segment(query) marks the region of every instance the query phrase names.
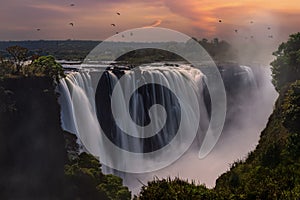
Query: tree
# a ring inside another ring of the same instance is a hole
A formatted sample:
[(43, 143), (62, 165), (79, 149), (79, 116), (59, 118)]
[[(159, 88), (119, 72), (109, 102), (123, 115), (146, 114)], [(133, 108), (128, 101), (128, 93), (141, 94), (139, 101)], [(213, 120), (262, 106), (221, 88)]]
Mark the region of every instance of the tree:
[(16, 73), (20, 73), (23, 63), (27, 58), (28, 53), (28, 49), (23, 47), (17, 46), (13, 46), (6, 48), (6, 50), (12, 58), (12, 60), (16, 67)]
[(272, 54), (277, 57), (276, 58), (271, 64), (272, 66), (272, 73), (273, 81), (272, 81), (277, 91), (279, 92), (284, 86), (293, 82), (300, 78), (300, 32), (297, 33), (292, 35), (291, 34), (289, 39), (286, 43), (282, 43), (279, 47), (277, 51)]
[(101, 165), (98, 160), (91, 155), (86, 153), (81, 153), (77, 159), (70, 161), (70, 163), (65, 166), (66, 186), (65, 195), (66, 199), (86, 199), (90, 200), (94, 199), (111, 200), (131, 200), (131, 193), (126, 186), (123, 186), (122, 179), (116, 176), (112, 175), (104, 175), (101, 170)]
[(56, 62), (54, 57), (52, 56), (42, 56), (33, 61), (29, 67), (29, 73), (33, 74), (34, 75), (42, 75), (47, 76), (52, 78), (58, 82), (60, 78), (66, 77), (65, 76), (64, 71), (62, 65)]

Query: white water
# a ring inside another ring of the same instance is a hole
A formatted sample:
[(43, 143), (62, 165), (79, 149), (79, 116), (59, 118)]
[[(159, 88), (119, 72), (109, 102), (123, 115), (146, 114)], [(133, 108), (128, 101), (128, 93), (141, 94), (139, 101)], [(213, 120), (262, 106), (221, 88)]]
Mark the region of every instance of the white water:
[[(120, 148), (134, 153), (143, 152), (147, 146), (160, 146), (155, 148), (152, 154), (144, 154), (138, 158), (124, 151), (114, 153), (111, 148), (106, 146), (109, 142), (98, 122), (96, 110), (95, 97), (95, 92), (96, 86), (92, 84), (92, 79), (89, 72), (75, 72), (68, 74), (67, 78), (62, 80), (58, 88), (61, 94), (59, 99), (62, 109), (61, 120), (62, 118), (62, 128), (67, 131), (76, 134), (84, 148), (99, 158), (102, 162), (111, 167), (123, 171), (137, 172), (152, 171), (162, 168), (170, 164), (179, 158), (189, 147), (192, 143), (197, 133), (200, 121), (199, 116), (201, 111), (202, 124), (208, 121), (207, 113), (204, 104), (202, 94), (203, 74), (197, 69), (184, 65), (180, 67), (161, 67), (145, 66), (140, 68), (138, 72), (136, 70), (130, 71), (126, 71), (120, 80), (117, 77), (113, 72), (109, 71), (110, 88), (114, 88), (111, 99), (112, 99), (111, 105), (107, 103), (111, 107), (116, 126), (121, 129), (109, 134), (113, 134), (112, 139), (118, 143)], [(156, 83), (169, 89), (175, 94), (178, 99), (180, 104), (174, 104), (174, 99), (168, 94), (164, 94), (163, 90), (155, 92), (154, 88), (146, 91), (146, 95), (153, 100), (142, 99), (141, 94), (134, 95), (132, 102), (131, 115), (129, 114), (128, 103), (131, 96), (134, 91), (146, 83)], [(149, 124), (143, 127), (134, 122), (143, 122), (146, 116), (140, 112), (147, 101), (154, 105), (148, 111), (150, 120)], [(155, 141), (151, 140), (151, 145), (139, 140), (130, 141), (122, 132), (138, 138), (147, 138), (156, 135)], [(166, 123), (167, 115), (169, 119), (165, 129), (162, 129)], [(160, 105), (156, 104), (157, 99), (161, 100)], [(161, 134), (157, 134), (160, 130), (164, 130)], [(175, 115), (179, 112), (180, 116)], [(199, 130), (203, 129), (201, 126)], [(168, 148), (161, 148), (165, 146)]]
[[(74, 72), (69, 74), (66, 79), (62, 80), (58, 88), (61, 94), (59, 99), (62, 109), (61, 116), (63, 129), (77, 135), (81, 140), (85, 141), (86, 149), (92, 153), (98, 155), (99, 151), (103, 151), (99, 146), (104, 146), (107, 141), (99, 125), (96, 112), (95, 97), (95, 86), (93, 86), (91, 75), (87, 72)], [(244, 135), (249, 140), (243, 143), (241, 152), (236, 149), (229, 155), (222, 155), (225, 153), (230, 154), (229, 149), (217, 146), (222, 152), (213, 151), (205, 160), (200, 161), (197, 159), (198, 145), (194, 144), (197, 148), (192, 148), (178, 161), (164, 169), (150, 173), (142, 174), (137, 174), (121, 173), (105, 168), (106, 173), (114, 172), (123, 177), (127, 185), (136, 192), (141, 185), (137, 179), (141, 180), (145, 182), (152, 179), (153, 175), (164, 176), (178, 176), (198, 180), (212, 186), (213, 182), (220, 173), (227, 169), (229, 164), (234, 160), (243, 156), (251, 149), (258, 139), (258, 134), (265, 124), (266, 118), (259, 125), (256, 136)], [(201, 119), (200, 123), (206, 124), (208, 120), (203, 102), (202, 87), (202, 80), (204, 76), (199, 70), (185, 66), (177, 67), (141, 67), (141, 76), (145, 78), (148, 77), (156, 82), (163, 83), (173, 88), (184, 97), (185, 105), (181, 108), (185, 114), (185, 118), (188, 125), (190, 120), (192, 125), (193, 118), (198, 115), (192, 106), (187, 106), (194, 100), (189, 98), (190, 90), (196, 92), (201, 112)], [(137, 107), (143, 106), (143, 102), (140, 96), (136, 95), (133, 101), (137, 106), (133, 108), (131, 120), (126, 109), (128, 96), (132, 93), (123, 92), (118, 98), (114, 98), (112, 105), (115, 120), (118, 125), (123, 131), (139, 137), (151, 136), (148, 132), (136, 125), (133, 121), (143, 121), (145, 116), (139, 115)], [(150, 129), (152, 134), (156, 134), (154, 130), (160, 130), (165, 122), (165, 115), (169, 114), (159, 107), (152, 106), (149, 111), (150, 119), (157, 119), (151, 120)], [(138, 85), (135, 75), (132, 71), (126, 71), (121, 87), (125, 91), (130, 91)], [(168, 156), (169, 152), (160, 154), (161, 158), (155, 157), (146, 157), (136, 165), (142, 169), (144, 165), (151, 166)], [(247, 77), (246, 81), (254, 87), (257, 87), (254, 75), (250, 67), (241, 66)], [(140, 152), (143, 148), (143, 144), (139, 143), (129, 144), (127, 139), (121, 136), (114, 139), (121, 141), (123, 147), (134, 146), (135, 151)], [(112, 158), (109, 162), (115, 165), (125, 165), (130, 161), (125, 153), (118, 156), (123, 159)], [(187, 142), (184, 137), (180, 137), (178, 141), (175, 145), (179, 151), (186, 149)], [(108, 72), (111, 80), (111, 85), (115, 85), (118, 80), (116, 76), (112, 72)], [(105, 149), (103, 153), (109, 155), (111, 149)], [(166, 138), (160, 138), (156, 143), (162, 143)], [(164, 105), (168, 106), (168, 99), (164, 99)], [(271, 109), (263, 115), (264, 119), (268, 115)], [(241, 127), (232, 131), (237, 132)], [(249, 129), (242, 132), (249, 133)], [(237, 142), (237, 146), (241, 147), (241, 144)], [(248, 122), (248, 126), (253, 125)], [(189, 130), (189, 126), (184, 129)], [(259, 114), (258, 119), (262, 118)], [(248, 144), (250, 140), (252, 143)]]

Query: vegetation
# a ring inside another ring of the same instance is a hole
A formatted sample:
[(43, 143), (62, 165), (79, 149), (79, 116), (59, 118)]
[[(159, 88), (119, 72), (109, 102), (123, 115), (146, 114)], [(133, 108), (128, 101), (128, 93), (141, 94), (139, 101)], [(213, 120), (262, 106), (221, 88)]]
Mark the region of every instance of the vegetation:
[(33, 61), (31, 64), (25, 67), (24, 68), (24, 74), (32, 76), (45, 76), (50, 77), (57, 81), (58, 82), (60, 78), (66, 77), (65, 76), (64, 71), (62, 66), (58, 63), (56, 62), (54, 57), (52, 56), (41, 56), (34, 60)]
[[(186, 183), (178, 185), (179, 180), (154, 180), (142, 188), (138, 198), (143, 199), (193, 199), (193, 194), (199, 194), (196, 199), (270, 199), (287, 199), (289, 200), (300, 199), (300, 72), (300, 32), (290, 36), (288, 42), (281, 44), (278, 49), (274, 54), (276, 58), (272, 63), (273, 83), (280, 95), (276, 103), (273, 113), (270, 117), (266, 128), (261, 134), (259, 144), (253, 152), (250, 152), (246, 160), (238, 161), (232, 164), (230, 170), (222, 175), (217, 179), (215, 188), (209, 190), (203, 186), (197, 187), (193, 184)], [(181, 196), (181, 191), (190, 191), (195, 188), (195, 193), (188, 193), (192, 196)], [(209, 198), (204, 195), (210, 195)], [(179, 191), (179, 195), (175, 192)]]
[(217, 195), (213, 191), (209, 190), (203, 185), (196, 185), (194, 182), (190, 183), (188, 181), (182, 180), (178, 178), (173, 179), (169, 178), (165, 179), (161, 179), (156, 178), (156, 179), (150, 182), (149, 181), (147, 186), (143, 186), (139, 195), (139, 197), (135, 197), (135, 199), (145, 200), (156, 199), (169, 199), (184, 200), (189, 199), (210, 200), (217, 199)]
[(73, 134), (66, 132), (64, 133), (65, 139), (65, 148), (67, 151), (67, 157), (66, 164), (64, 168), (65, 174), (65, 182), (64, 199), (84, 199), (91, 200), (95, 199), (108, 200), (127, 200), (131, 199), (131, 193), (127, 187), (123, 186), (122, 179), (116, 176), (112, 175), (104, 175), (101, 170), (101, 166), (100, 162), (96, 158), (91, 155), (84, 152), (79, 154), (79, 147), (77, 143), (77, 137)]
[(289, 39), (286, 43), (282, 43), (279, 47), (277, 51), (272, 54), (276, 56), (276, 60), (275, 60), (271, 63), (272, 67), (273, 81), (275, 87), (278, 92), (285, 86), (299, 79), (300, 75), (300, 33), (296, 33), (296, 34), (291, 35)]
[(38, 55), (42, 56), (49, 55), (53, 55), (56, 59), (61, 60), (77, 60), (75, 61), (83, 60), (93, 48), (97, 46), (101, 41), (87, 41), (73, 40), (57, 41), (55, 40), (51, 41), (41, 40), (39, 41), (16, 41), (0, 42), (0, 50), (5, 57), (9, 56), (5, 48), (12, 46), (19, 46), (24, 47), (28, 49), (28, 55), (31, 56)]
[[(21, 41), (0, 42), (0, 50), (5, 57), (9, 56), (9, 53), (5, 50), (11, 46), (20, 46), (24, 47), (28, 49), (27, 54), (30, 56), (40, 55), (43, 56), (48, 55), (52, 55), (58, 60), (64, 60), (83, 61), (84, 59), (101, 41), (78, 41), (69, 40), (65, 41)], [(123, 61), (132, 64), (136, 64), (153, 62), (160, 61), (184, 61), (181, 57), (172, 53), (156, 49), (142, 49), (140, 50), (132, 51), (118, 58), (119, 61)], [(196, 38), (192, 38), (197, 42), (204, 47), (205, 50), (209, 53), (211, 57), (220, 62), (236, 61), (237, 57), (237, 52), (230, 44), (225, 41), (221, 41), (216, 38), (210, 41), (206, 39), (198, 40)], [(107, 60), (112, 60), (108, 53), (112, 50), (109, 48), (115, 45), (107, 45), (105, 55)], [(171, 42), (163, 44), (170, 49), (177, 47)], [(188, 45), (185, 47), (187, 52), (189, 52)], [(134, 42), (132, 45), (136, 45)]]
[(49, 77), (58, 82), (60, 78), (65, 77), (64, 73), (63, 68), (60, 64), (56, 62), (53, 56), (39, 56), (37, 55), (33, 56), (29, 56), (28, 52), (30, 52), (26, 48), (18, 46), (11, 46), (6, 49), (8, 56), (0, 59), (0, 78), (11, 77), (15, 76), (20, 77), (24, 76), (27, 77), (31, 77), (44, 76)]
[[(0, 75), (2, 79), (0, 87), (0, 117), (1, 121), (0, 128), (1, 147), (0, 152), (1, 170), (0, 193), (4, 200), (12, 195), (16, 198), (33, 195), (42, 199), (47, 195), (56, 199), (130, 199), (131, 195), (127, 187), (122, 186), (122, 180), (116, 176), (103, 174), (98, 160), (86, 153), (80, 153), (74, 137), (62, 132), (59, 122), (59, 111), (52, 81), (63, 77), (61, 66), (55, 62), (54, 57), (46, 56), (32, 59), (31, 63), (26, 65), (24, 61), (31, 60), (27, 50), (17, 47), (13, 47), (6, 52), (9, 57), (0, 58)], [(221, 175), (216, 182), (215, 188), (211, 189), (178, 178), (172, 179), (155, 179), (142, 187), (141, 191), (135, 199), (250, 199), (300, 199), (300, 68), (300, 32), (291, 36), (287, 42), (280, 45), (278, 49), (274, 54), (276, 58), (272, 63), (273, 83), (280, 94), (266, 128), (261, 134), (259, 143), (255, 150), (244, 160), (233, 163), (229, 171)], [(199, 42), (216, 58), (223, 59), (231, 56), (222, 54), (218, 48), (231, 49), (226, 43), (215, 40), (211, 42), (203, 40)], [(14, 174), (21, 174), (17, 185), (14, 181)], [(26, 120), (29, 115), (35, 116), (36, 121), (30, 121)], [(42, 160), (46, 157), (45, 165), (40, 166), (38, 160)], [(24, 122), (22, 127), (15, 127), (16, 122)], [(31, 146), (38, 139), (42, 145)], [(26, 181), (33, 177), (38, 178), (28, 183)], [(65, 138), (65, 150), (62, 141), (63, 134)], [(229, 53), (234, 59), (234, 50)], [(146, 54), (139, 52), (134, 52), (142, 56)], [(66, 159), (62, 155), (67, 151)], [(16, 164), (22, 168), (15, 169)], [(26, 185), (26, 190), (20, 190)], [(23, 96), (30, 96), (29, 100)], [(40, 185), (42, 181), (46, 186)], [(45, 166), (51, 166), (51, 170)], [(31, 175), (34, 170), (35, 176)]]
[(93, 156), (86, 153), (81, 153), (77, 158), (73, 160), (65, 166), (66, 186), (66, 199), (86, 199), (90, 200), (94, 199), (109, 200), (131, 200), (131, 194), (127, 187), (123, 186), (122, 179), (116, 176), (112, 175), (104, 175), (101, 171), (101, 166), (98, 160), (93, 157)]
[(4, 57), (0, 59), (0, 137), (0, 178), (0, 199), (74, 199), (91, 200), (95, 199), (112, 200), (127, 200), (131, 199), (131, 194), (127, 187), (123, 186), (122, 179), (113, 175), (104, 175), (101, 170), (101, 166), (98, 160), (91, 155), (86, 153), (79, 154), (79, 149), (76, 136), (63, 131), (60, 122), (60, 108), (58, 104), (54, 81), (58, 82), (60, 78), (65, 77), (62, 66), (56, 62), (54, 56), (38, 56), (30, 57), (26, 48), (15, 46), (7, 48), (8, 57)]

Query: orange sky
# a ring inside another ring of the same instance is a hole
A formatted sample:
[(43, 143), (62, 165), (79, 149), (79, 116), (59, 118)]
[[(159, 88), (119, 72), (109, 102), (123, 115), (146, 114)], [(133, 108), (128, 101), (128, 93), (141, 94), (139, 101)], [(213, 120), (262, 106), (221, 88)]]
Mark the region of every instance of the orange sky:
[[(102, 40), (114, 34), (128, 29), (149, 26), (153, 25), (177, 30), (194, 37), (201, 38), (206, 37), (210, 38), (217, 37), (228, 40), (244, 39), (249, 38), (256, 38), (260, 40), (266, 40), (270, 34), (274, 36), (274, 40), (279, 41), (285, 40), (290, 33), (300, 31), (300, 7), (299, 0), (291, 0), (287, 1), (277, 0), (243, 0), (239, 1), (225, 0), (212, 1), (208, 0), (142, 0), (138, 1), (130, 0), (59, 0), (25, 0), (21, 1), (13, 0), (9, 1), (2, 2), (0, 10), (0, 40), (23, 40), (46, 39), (85, 39)], [(70, 21), (74, 23), (74, 27), (69, 25)], [(112, 28), (111, 23), (117, 24)], [(223, 23), (218, 23), (220, 18)], [(271, 31), (266, 28), (271, 26)], [(236, 28), (239, 33), (234, 33)], [(38, 27), (41, 31), (35, 31)], [(70, 4), (75, 4), (75, 6), (70, 6)], [(115, 13), (120, 12), (120, 16)]]

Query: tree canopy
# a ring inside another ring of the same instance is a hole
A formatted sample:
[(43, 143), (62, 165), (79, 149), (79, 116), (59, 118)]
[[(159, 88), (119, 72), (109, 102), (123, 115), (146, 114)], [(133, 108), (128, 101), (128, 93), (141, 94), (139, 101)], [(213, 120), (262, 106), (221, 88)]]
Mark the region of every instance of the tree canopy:
[[(57, 63), (54, 57), (49, 55), (47, 56), (41, 56), (35, 55), (30, 57), (28, 53), (29, 52), (27, 48), (22, 47), (18, 46), (11, 46), (6, 49), (8, 56), (4, 57), (0, 57), (0, 77), (19, 76), (26, 76), (24, 77), (33, 76), (45, 76), (50, 77), (54, 80), (58, 82), (59, 79), (65, 77), (63, 68), (61, 64)], [(27, 63), (24, 61), (28, 61)]]
[(276, 56), (276, 59), (271, 63), (272, 67), (273, 84), (278, 92), (285, 86), (299, 79), (300, 77), (300, 32), (289, 36), (291, 37), (289, 39), (287, 42), (283, 43), (279, 46), (278, 50), (273, 53), (274, 56)]

